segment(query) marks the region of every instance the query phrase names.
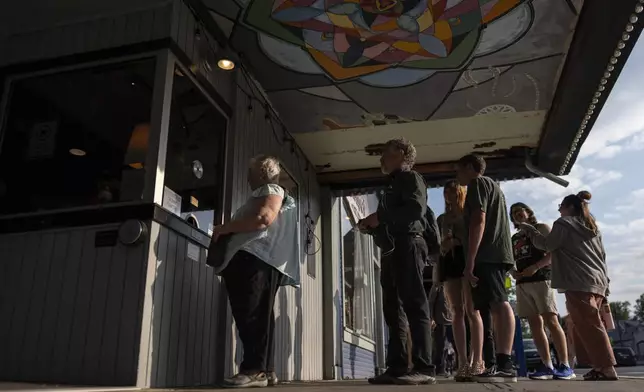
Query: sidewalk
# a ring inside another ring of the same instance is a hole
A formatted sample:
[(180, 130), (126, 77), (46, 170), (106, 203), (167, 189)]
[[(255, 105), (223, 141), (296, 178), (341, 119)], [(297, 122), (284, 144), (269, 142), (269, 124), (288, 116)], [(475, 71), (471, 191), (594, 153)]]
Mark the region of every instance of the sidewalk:
[[(615, 382), (585, 382), (580, 379), (573, 381), (534, 381), (521, 379), (517, 384), (493, 384), (457, 383), (451, 380), (440, 380), (437, 385), (414, 386), (373, 386), (364, 381), (350, 381), (298, 383), (283, 384), (278, 387), (265, 389), (267, 392), (283, 390), (289, 392), (385, 392), (394, 390), (402, 392), (475, 392), (515, 391), (519, 392), (644, 392), (644, 378), (629, 378), (625, 377)], [(81, 392), (87, 391), (92, 392), (101, 392), (106, 391), (113, 392), (137, 390), (125, 388), (81, 388), (57, 387), (12, 383), (0, 383), (0, 391), (18, 391), (22, 392), (31, 391), (43, 392), (47, 391), (58, 392), (66, 391)], [(169, 392), (196, 392), (219, 391), (223, 389), (207, 388), (197, 388), (193, 389), (159, 389), (150, 391)]]

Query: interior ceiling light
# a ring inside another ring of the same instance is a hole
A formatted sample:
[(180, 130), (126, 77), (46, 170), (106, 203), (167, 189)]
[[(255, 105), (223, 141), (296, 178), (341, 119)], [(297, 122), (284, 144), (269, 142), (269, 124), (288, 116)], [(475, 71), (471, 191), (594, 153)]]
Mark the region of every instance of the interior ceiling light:
[(220, 69), (228, 71), (233, 70), (235, 67), (235, 63), (232, 61), (228, 59), (220, 59), (217, 64)]
[(73, 148), (69, 150), (69, 152), (70, 154), (76, 156), (85, 156), (86, 154), (87, 153), (83, 150), (75, 148)]

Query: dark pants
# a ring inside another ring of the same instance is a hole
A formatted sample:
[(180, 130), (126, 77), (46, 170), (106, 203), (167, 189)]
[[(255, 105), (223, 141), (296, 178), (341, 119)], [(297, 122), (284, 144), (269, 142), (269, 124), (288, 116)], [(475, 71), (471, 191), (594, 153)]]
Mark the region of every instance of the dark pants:
[(446, 355), (445, 350), (445, 343), (450, 342), (454, 348), (455, 346), (454, 339), (451, 325), (445, 325), (437, 324), (434, 329), (434, 333), (432, 338), (433, 342), (433, 363), (436, 368), (436, 373), (443, 373), (447, 370), (445, 364)]
[(422, 237), (408, 236), (396, 239), (394, 252), (382, 259), (381, 281), (383, 296), (383, 310), (385, 321), (389, 329), (389, 338), (386, 362), (388, 368), (391, 372), (403, 374), (408, 371), (407, 336), (407, 324), (410, 328), (412, 343), (412, 361), (414, 370), (429, 374), (434, 374), (431, 358), (431, 325), (428, 300), (423, 285), (423, 273), (428, 252), (426, 243)]
[(493, 322), (491, 312), (489, 307), (479, 311), (482, 319), (483, 325), (483, 359), (485, 363), (486, 368), (490, 368), (492, 366), (496, 364), (496, 360), (495, 343), (493, 329)]
[(243, 346), (243, 360), (239, 370), (244, 373), (270, 372), (274, 371), (274, 334), (275, 322), (273, 309), (281, 275), (277, 270), (256, 257), (244, 251), (240, 251), (235, 255), (222, 273), (228, 294), (233, 316), (236, 323)]

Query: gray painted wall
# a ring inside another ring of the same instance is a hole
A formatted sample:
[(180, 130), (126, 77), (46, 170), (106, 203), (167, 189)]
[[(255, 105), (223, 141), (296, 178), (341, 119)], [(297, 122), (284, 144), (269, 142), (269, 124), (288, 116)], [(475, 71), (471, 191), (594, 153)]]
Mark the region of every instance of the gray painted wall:
[(95, 247), (95, 236), (97, 232), (116, 229), (117, 225), (107, 225), (7, 235), (0, 236), (0, 267), (2, 283), (0, 289), (0, 380), (105, 385), (134, 385), (136, 377), (145, 264), (146, 244), (129, 247), (119, 244), (113, 247)]

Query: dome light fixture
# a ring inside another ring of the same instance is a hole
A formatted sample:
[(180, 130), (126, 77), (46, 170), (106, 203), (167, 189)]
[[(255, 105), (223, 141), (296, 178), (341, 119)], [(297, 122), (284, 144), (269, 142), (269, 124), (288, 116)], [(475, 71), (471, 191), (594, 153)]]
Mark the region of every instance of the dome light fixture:
[(224, 58), (222, 59), (220, 59), (217, 64), (220, 69), (227, 71), (233, 70), (235, 68), (235, 64), (232, 60)]
[(70, 154), (76, 156), (85, 156), (86, 154), (86, 152), (84, 150), (76, 148), (71, 148), (69, 151)]

